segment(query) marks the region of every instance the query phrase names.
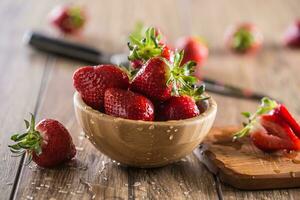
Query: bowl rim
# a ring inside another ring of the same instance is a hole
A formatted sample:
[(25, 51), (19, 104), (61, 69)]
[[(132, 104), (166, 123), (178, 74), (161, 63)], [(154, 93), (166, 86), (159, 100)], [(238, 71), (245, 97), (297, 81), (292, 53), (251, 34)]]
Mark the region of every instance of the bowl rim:
[(82, 110), (89, 113), (98, 118), (105, 118), (109, 120), (114, 120), (123, 121), (127, 123), (132, 123), (136, 124), (138, 122), (139, 124), (152, 125), (166, 125), (170, 126), (173, 125), (178, 125), (184, 123), (193, 123), (201, 121), (216, 113), (217, 111), (217, 104), (215, 100), (211, 97), (208, 99), (209, 105), (205, 112), (202, 113), (198, 116), (191, 118), (180, 120), (159, 121), (151, 121), (135, 120), (122, 118), (109, 115), (106, 114), (94, 109), (86, 104), (82, 99), (79, 93), (76, 90), (73, 97), (74, 107), (78, 107)]

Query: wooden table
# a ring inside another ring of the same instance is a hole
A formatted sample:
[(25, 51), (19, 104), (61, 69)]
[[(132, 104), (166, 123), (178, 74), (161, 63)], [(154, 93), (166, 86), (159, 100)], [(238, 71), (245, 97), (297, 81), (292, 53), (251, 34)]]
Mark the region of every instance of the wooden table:
[[(53, 35), (57, 35), (47, 23), (47, 14), (53, 6), (65, 2), (61, 0), (36, 1), (32, 0), (0, 0), (0, 28), (1, 32), (0, 43), (0, 103), (0, 128), (1, 138), (0, 155), (1, 159), (0, 170), (0, 199), (91, 199), (95, 194), (97, 199), (236, 199), (299, 199), (300, 189), (289, 189), (262, 191), (241, 191), (222, 184), (216, 177), (211, 174), (195, 156), (191, 155), (175, 164), (157, 169), (137, 169), (121, 167), (99, 152), (84, 138), (74, 116), (72, 100), (73, 89), (71, 76), (76, 67), (85, 64), (33, 51), (22, 43), (22, 36), (27, 29), (41, 30)], [(121, 52), (126, 50), (126, 37), (138, 19), (149, 25), (155, 25), (161, 28), (172, 43), (180, 36), (191, 34), (201, 35), (206, 38), (211, 50), (211, 54), (204, 69), (205, 76), (243, 87), (247, 87), (267, 93), (284, 101), (296, 116), (300, 117), (299, 75), (300, 71), (300, 52), (283, 49), (280, 43), (282, 34), (288, 24), (299, 15), (300, 2), (296, 0), (270, 0), (266, 1), (254, 0), (213, 0), (209, 1), (199, 0), (154, 0), (150, 1), (132, 0), (121, 1), (115, 0), (83, 0), (74, 2), (84, 4), (89, 14), (89, 23), (79, 41), (110, 52)], [(77, 160), (69, 166), (51, 170), (37, 168), (34, 164), (24, 166), (24, 157), (12, 157), (7, 147), (11, 133), (23, 130), (23, 119), (29, 117), (29, 112), (33, 112), (38, 118), (54, 118), (64, 123), (71, 133), (78, 149)], [(256, 23), (264, 34), (266, 44), (261, 52), (255, 57), (241, 57), (225, 52), (223, 45), (223, 33), (227, 26), (233, 23), (248, 20)], [(215, 125), (239, 124), (242, 119), (239, 113), (244, 110), (254, 111), (257, 103), (211, 94), (218, 102), (219, 110)]]

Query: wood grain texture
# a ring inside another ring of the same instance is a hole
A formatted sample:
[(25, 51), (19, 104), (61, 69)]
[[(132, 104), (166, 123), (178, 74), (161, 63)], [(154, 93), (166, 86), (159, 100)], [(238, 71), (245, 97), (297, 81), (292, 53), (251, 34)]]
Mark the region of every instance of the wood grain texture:
[(199, 151), (200, 158), (212, 172), (218, 176), (222, 182), (226, 183), (240, 189), (249, 190), (254, 190), (284, 188), (291, 188), (300, 187), (300, 155), (296, 152), (289, 152), (283, 151), (272, 153), (264, 153), (253, 145), (248, 137), (242, 138), (236, 141), (232, 141), (233, 135), (242, 128), (241, 127), (231, 126), (227, 126), (225, 127), (213, 128), (208, 136), (201, 146)]
[[(23, 119), (28, 116), (29, 112), (34, 112), (38, 100), (39, 90), (42, 80), (44, 68), (50, 60), (45, 56), (29, 51), (22, 41), (23, 35), (29, 27), (43, 27), (42, 22), (43, 13), (50, 2), (42, 4), (34, 4), (34, 1), (28, 0), (25, 5), (23, 1), (8, 1), (4, 0), (0, 2), (0, 21), (1, 25), (0, 29), (1, 33), (0, 44), (0, 89), (1, 93), (0, 98), (1, 105), (0, 106), (1, 113), (0, 118), (0, 155), (1, 159), (0, 172), (0, 187), (1, 199), (8, 199), (14, 190), (17, 183), (15, 180), (19, 172), (19, 164), (22, 159), (21, 157), (12, 157), (7, 146), (10, 142), (10, 135), (14, 132), (23, 130), (24, 126)], [(34, 12), (31, 10), (37, 10)]]
[[(72, 96), (73, 92), (71, 78), (75, 66), (84, 65), (67, 60), (56, 60), (44, 54), (28, 51), (21, 43), (22, 34), (27, 29), (33, 27), (52, 33), (46, 23), (46, 16), (53, 5), (63, 2), (59, 0), (38, 2), (29, 0), (25, 3), (20, 0), (13, 1), (4, 0), (0, 2), (1, 29), (0, 48), (0, 70), (1, 108), (0, 122), (1, 142), (0, 154), (4, 162), (0, 166), (0, 186), (1, 198), (7, 199), (12, 189), (17, 169), (10, 166), (18, 166), (20, 159), (10, 158), (6, 147), (8, 143), (8, 132), (22, 130), (22, 120), (28, 112), (38, 108), (38, 118), (51, 117), (62, 121), (72, 133), (75, 142), (78, 147), (77, 161), (60, 169), (48, 170), (24, 166), (16, 195), (18, 199), (91, 199), (95, 194), (98, 199), (216, 199), (298, 199), (300, 189), (257, 191), (240, 191), (216, 181), (195, 156), (191, 155), (179, 163), (162, 168), (150, 170), (132, 169), (121, 167), (100, 153), (84, 139), (74, 117), (72, 105)], [(89, 13), (89, 23), (80, 37), (70, 39), (91, 45), (109, 52), (121, 52), (126, 50), (127, 36), (137, 20), (143, 21), (147, 24), (158, 26), (173, 43), (177, 37), (189, 34), (202, 35), (207, 41), (212, 51), (203, 72), (206, 76), (239, 86), (269, 93), (270, 95), (283, 101), (298, 118), (300, 117), (299, 90), (300, 79), (298, 78), (300, 58), (299, 52), (281, 48), (281, 35), (288, 23), (298, 16), (300, 2), (296, 0), (279, 1), (261, 1), (233, 0), (229, 2), (224, 0), (177, 0), (149, 1), (131, 0), (126, 1), (116, 0), (108, 1), (76, 0), (71, 3), (84, 4)], [(227, 26), (240, 21), (251, 21), (257, 24), (265, 36), (266, 45), (256, 57), (245, 57), (235, 56), (223, 49), (223, 33)], [(254, 111), (257, 103), (224, 97), (212, 94), (217, 101), (219, 110), (216, 125), (235, 125), (241, 122), (240, 112), (245, 110)], [(42, 91), (38, 99), (40, 86)]]
[[(231, 1), (211, 1), (207, 2), (201, 1), (191, 0), (190, 28), (191, 33), (203, 35), (208, 41), (209, 46), (213, 49), (215, 53), (209, 57), (206, 67), (203, 68), (203, 73), (209, 77), (242, 87), (247, 87), (257, 91), (261, 91), (267, 93), (271, 96), (284, 102), (299, 119), (299, 96), (297, 92), (300, 80), (296, 77), (299, 64), (299, 52), (288, 50), (280, 46), (283, 32), (285, 31), (287, 25), (299, 15), (295, 12), (299, 6), (299, 2), (292, 0), (286, 1), (283, 5), (281, 1), (241, 1), (237, 0)], [(230, 25), (242, 21), (251, 21), (258, 25), (265, 37), (265, 44), (262, 51), (255, 57), (233, 55), (224, 49), (223, 35), (226, 28)], [(236, 125), (241, 124), (242, 117), (240, 116), (240, 112), (245, 111), (254, 111), (257, 105), (255, 102), (231, 99), (212, 94), (218, 103), (218, 113), (215, 126), (230, 125)], [(217, 182), (219, 194), (225, 199), (297, 199), (298, 189), (282, 190), (254, 191), (243, 192)], [(274, 13), (278, 13), (275, 18)]]

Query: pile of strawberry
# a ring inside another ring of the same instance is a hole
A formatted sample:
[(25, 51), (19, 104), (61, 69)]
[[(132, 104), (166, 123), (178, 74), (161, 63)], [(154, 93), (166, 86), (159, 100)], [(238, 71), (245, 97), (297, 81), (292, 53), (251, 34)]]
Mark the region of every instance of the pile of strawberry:
[(113, 116), (129, 119), (136, 120), (152, 121), (157, 120), (161, 121), (186, 119), (197, 116), (201, 113), (196, 103), (208, 98), (203, 94), (204, 90), (204, 85), (196, 85), (197, 79), (193, 74), (196, 63), (192, 61), (185, 61), (185, 64), (181, 64), (184, 55), (183, 51), (179, 52), (171, 50), (162, 39), (161, 33), (156, 28), (148, 28), (143, 35), (131, 35), (128, 45), (130, 52), (128, 58), (131, 64), (131, 70), (127, 70), (123, 67), (112, 65), (86, 66), (76, 70), (73, 76), (73, 85), (79, 93), (86, 104), (97, 110)]
[(242, 113), (248, 120), (248, 122), (244, 124), (244, 128), (234, 135), (234, 139), (240, 138), (249, 134), (250, 138), (254, 145), (263, 151), (269, 152), (279, 150), (300, 150), (300, 126), (288, 110), (285, 105), (281, 104), (267, 98), (263, 98), (260, 106), (257, 111), (253, 114), (246, 112)]

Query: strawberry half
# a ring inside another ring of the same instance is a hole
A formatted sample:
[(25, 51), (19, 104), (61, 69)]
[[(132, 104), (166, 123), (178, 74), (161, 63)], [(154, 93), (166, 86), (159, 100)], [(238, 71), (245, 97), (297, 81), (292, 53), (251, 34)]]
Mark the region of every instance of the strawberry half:
[(51, 119), (45, 119), (41, 121), (35, 126), (35, 120), (33, 115), (31, 115), (31, 120), (30, 124), (26, 119), (25, 122), (27, 130), (24, 134), (15, 134), (10, 138), (17, 144), (9, 145), (11, 151), (17, 155), (21, 155), (27, 152), (29, 163), (32, 159), (38, 166), (49, 168), (57, 166), (63, 163), (72, 159), (76, 155), (76, 150), (71, 137), (68, 131), (62, 124), (55, 120)]
[(152, 100), (164, 101), (169, 99), (174, 91), (176, 95), (180, 89), (185, 86), (196, 82), (196, 77), (191, 76), (191, 74), (196, 63), (191, 61), (187, 63), (182, 67), (179, 67), (183, 57), (183, 51), (179, 52), (181, 53), (176, 53), (174, 59), (174, 63), (169, 63), (166, 59), (159, 57), (154, 57), (149, 59), (138, 72), (134, 77), (131, 83), (130, 88), (134, 91), (142, 94), (148, 97)]
[[(146, 30), (144, 37), (141, 32), (132, 34), (129, 36), (130, 42), (128, 42), (128, 47), (130, 51), (130, 53), (128, 57), (129, 61), (131, 61), (132, 67), (137, 69), (141, 68), (144, 63), (147, 62), (150, 58), (160, 56), (170, 61), (172, 60), (173, 53), (168, 46), (163, 43), (162, 44), (161, 37), (162, 37), (160, 33), (157, 29), (151, 27)], [(142, 29), (139, 30), (142, 31)]]
[(73, 84), (76, 89), (80, 94), (85, 103), (95, 109), (102, 111), (104, 103), (104, 94), (106, 89), (111, 88), (118, 88), (127, 89), (129, 85), (129, 79), (127, 74), (118, 67), (113, 65), (101, 65), (97, 66), (90, 66), (82, 67), (76, 70), (73, 75)]
[(145, 97), (139, 94), (132, 92), (133, 91), (124, 90), (116, 88), (111, 88), (106, 90), (105, 95), (104, 102), (105, 112), (106, 114), (114, 116), (123, 118), (136, 120), (153, 121), (154, 119), (154, 107), (151, 101)]
[(250, 131), (250, 137), (255, 146), (264, 151), (274, 151), (283, 149), (292, 150), (300, 150), (300, 141), (298, 137), (293, 132), (288, 124), (282, 120), (279, 116), (275, 115), (261, 115), (258, 120), (259, 128), (254, 128), (254, 129)]
[(289, 112), (285, 106), (267, 98), (263, 98), (262, 103), (258, 109), (253, 115), (247, 112), (241, 113), (248, 118), (248, 122), (244, 124), (244, 128), (235, 134), (234, 139), (242, 137), (249, 134), (252, 141), (255, 146), (264, 151), (271, 151), (283, 149), (290, 150), (300, 150), (299, 125)]
[(66, 6), (59, 6), (53, 9), (50, 14), (50, 20), (53, 25), (59, 30), (63, 33), (68, 34), (73, 34), (83, 28), (84, 24), (85, 26), (86, 18), (85, 13), (81, 7), (64, 5)]
[(227, 31), (225, 35), (225, 41), (227, 46), (232, 50), (238, 53), (253, 53), (257, 52), (260, 48), (262, 44), (263, 39), (262, 35), (258, 29), (254, 24), (248, 23), (244, 23), (234, 27), (230, 27)]

